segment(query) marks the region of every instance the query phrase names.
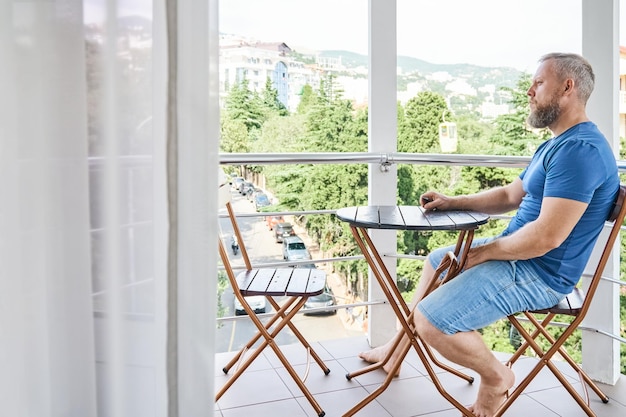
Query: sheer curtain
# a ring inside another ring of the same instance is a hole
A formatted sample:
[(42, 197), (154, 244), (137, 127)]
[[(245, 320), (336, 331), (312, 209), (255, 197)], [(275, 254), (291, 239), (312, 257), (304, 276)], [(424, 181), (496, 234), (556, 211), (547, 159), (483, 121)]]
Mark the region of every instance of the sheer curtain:
[(217, 97), (209, 86), (212, 59), (218, 60), (210, 39), (217, 41), (217, 1), (135, 0), (7, 0), (0, 3), (0, 256), (0, 415), (15, 417), (165, 416), (212, 415), (215, 277), (217, 208), (213, 198), (217, 185), (217, 150), (219, 131)]

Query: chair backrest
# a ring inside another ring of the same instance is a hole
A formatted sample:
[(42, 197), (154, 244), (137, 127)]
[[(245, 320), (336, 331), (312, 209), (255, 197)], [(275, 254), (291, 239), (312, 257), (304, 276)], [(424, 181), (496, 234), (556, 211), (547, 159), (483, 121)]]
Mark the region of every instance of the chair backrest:
[[(240, 229), (237, 222), (235, 214), (230, 201), (226, 201), (225, 205), (233, 230), (238, 242), (239, 248), (246, 267), (248, 271), (252, 269), (251, 261), (250, 261)], [(236, 277), (229, 258), (228, 253), (221, 238), (218, 238), (220, 256), (231, 285), (233, 289), (238, 288)]]
[(226, 207), (231, 224), (235, 235), (237, 239), (242, 256), (247, 270), (251, 270), (252, 266), (240, 229), (238, 225), (234, 211), (231, 202), (227, 202)]
[[(621, 184), (611, 212), (607, 221), (613, 223), (610, 233), (606, 241), (600, 258), (594, 273), (592, 280), (595, 279), (598, 281), (603, 272), (623, 223), (626, 216), (626, 204), (624, 204), (626, 197), (626, 185)], [(590, 289), (588, 293), (592, 290)]]
[(611, 254), (614, 245), (626, 215), (626, 204), (624, 204), (626, 197), (626, 185), (621, 184), (612, 210), (607, 221), (613, 224), (604, 246), (590, 283), (585, 293), (577, 287), (574, 292), (567, 297), (563, 302), (548, 311), (555, 313), (575, 315), (584, 317), (590, 305), (592, 299), (599, 284), (607, 262)]

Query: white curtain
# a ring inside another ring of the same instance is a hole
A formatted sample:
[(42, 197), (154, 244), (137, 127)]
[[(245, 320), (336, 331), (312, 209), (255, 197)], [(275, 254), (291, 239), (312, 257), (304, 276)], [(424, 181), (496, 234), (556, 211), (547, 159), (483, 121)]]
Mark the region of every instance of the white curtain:
[[(214, 309), (214, 272), (216, 263), (216, 203), (211, 201), (218, 179), (206, 173), (217, 171), (217, 103), (209, 89), (209, 35), (190, 43), (189, 35), (209, 34), (209, 16), (216, 34), (216, 1), (177, 0), (2, 0), (0, 8), (0, 415), (9, 417), (174, 416), (212, 414)], [(180, 74), (186, 74), (202, 91), (181, 89)]]

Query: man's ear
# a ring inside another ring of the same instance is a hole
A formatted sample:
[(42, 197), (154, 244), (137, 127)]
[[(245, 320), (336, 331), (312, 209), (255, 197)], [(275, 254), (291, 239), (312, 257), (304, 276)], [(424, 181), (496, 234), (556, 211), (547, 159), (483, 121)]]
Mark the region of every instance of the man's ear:
[(573, 80), (569, 79), (568, 78), (565, 82), (565, 90), (563, 91), (567, 92), (570, 91), (573, 87)]

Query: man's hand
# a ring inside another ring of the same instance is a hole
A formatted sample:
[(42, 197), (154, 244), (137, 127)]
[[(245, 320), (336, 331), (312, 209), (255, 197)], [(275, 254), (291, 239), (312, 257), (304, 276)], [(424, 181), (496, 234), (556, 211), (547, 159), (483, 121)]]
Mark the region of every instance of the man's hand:
[(475, 194), (454, 196), (449, 196), (432, 191), (428, 191), (420, 196), (420, 202), (423, 208), (427, 210), (472, 210), (489, 214), (502, 214), (518, 208), (525, 194), (521, 179), (517, 178), (511, 183), (502, 187), (496, 187), (492, 189)]
[(443, 194), (438, 193), (431, 191), (425, 193), (420, 197), (420, 201), (421, 205), (424, 209), (428, 211), (443, 210), (449, 210), (454, 208), (451, 207), (450, 200), (451, 198)]
[(471, 248), (468, 252), (465, 264), (463, 269), (468, 269), (482, 263), (493, 259), (490, 255), (491, 245), (497, 244), (497, 239), (487, 244)]

